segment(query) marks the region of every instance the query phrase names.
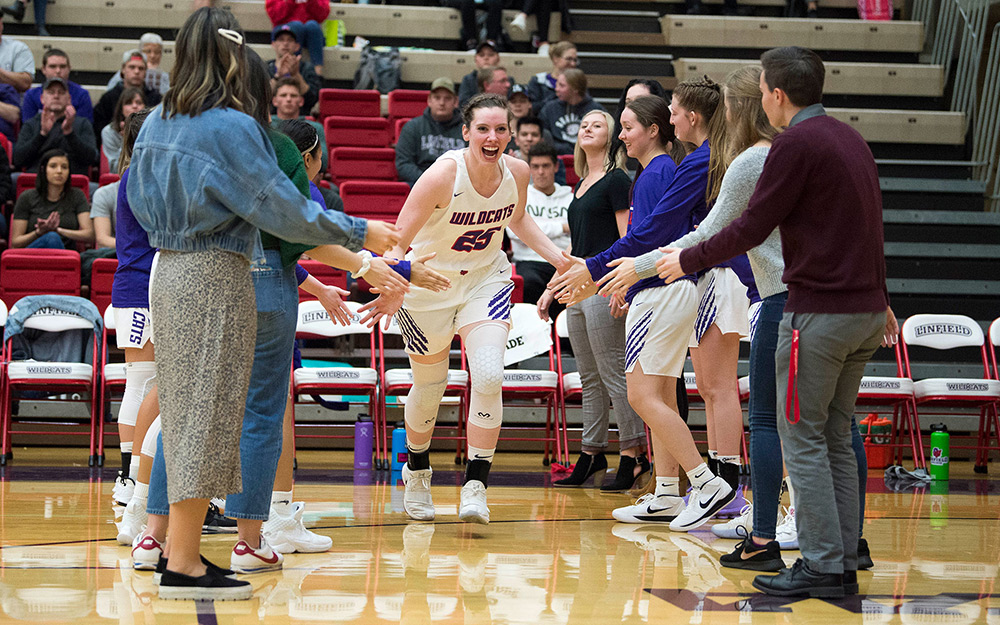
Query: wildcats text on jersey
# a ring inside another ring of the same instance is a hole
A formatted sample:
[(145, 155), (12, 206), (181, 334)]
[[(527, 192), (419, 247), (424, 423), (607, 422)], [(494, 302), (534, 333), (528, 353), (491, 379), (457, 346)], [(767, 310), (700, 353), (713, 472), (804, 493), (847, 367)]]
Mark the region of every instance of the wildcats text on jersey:
[(456, 225), (477, 225), (491, 223), (505, 220), (511, 218), (513, 214), (514, 204), (511, 204), (500, 209), (472, 212), (456, 212), (451, 215), (449, 223)]

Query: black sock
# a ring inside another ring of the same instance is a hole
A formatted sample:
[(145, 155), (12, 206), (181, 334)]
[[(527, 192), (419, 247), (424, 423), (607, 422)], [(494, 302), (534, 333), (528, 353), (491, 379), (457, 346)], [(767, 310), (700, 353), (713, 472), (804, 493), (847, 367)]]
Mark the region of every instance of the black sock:
[(407, 451), (407, 465), (411, 471), (430, 469), (429, 456), (429, 449), (421, 452)]
[(132, 454), (131, 452), (121, 452), (122, 463), (122, 467), (121, 472), (123, 477), (129, 477), (129, 471)]
[(719, 475), (720, 471), (719, 467), (720, 463), (717, 458), (709, 457), (707, 460), (707, 465), (711, 472), (715, 475)]
[(739, 484), (739, 479), (740, 465), (734, 463), (722, 462), (717, 460), (718, 466), (718, 475), (724, 479), (735, 492)]
[(491, 466), (491, 463), (485, 460), (474, 460), (468, 462), (466, 469), (465, 483), (474, 480), (478, 480), (488, 487), (488, 479)]

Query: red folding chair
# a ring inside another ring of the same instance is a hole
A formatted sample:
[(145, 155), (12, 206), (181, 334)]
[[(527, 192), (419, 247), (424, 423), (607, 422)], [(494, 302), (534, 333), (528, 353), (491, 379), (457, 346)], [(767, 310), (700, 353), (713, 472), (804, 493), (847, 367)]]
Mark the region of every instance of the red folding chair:
[(332, 149), (329, 153), (329, 170), (332, 180), (339, 185), (348, 180), (369, 180), (396, 181), (397, 175), (395, 164), (395, 150), (391, 148), (372, 148), (338, 147)]
[(394, 128), (394, 132), (393, 145), (398, 144), (399, 139), (403, 126), (413, 118), (400, 118), (396, 119), (392, 122)]
[(993, 363), (994, 379), (1000, 380), (1000, 366), (995, 348), (1000, 347), (1000, 318), (993, 321), (989, 329), (989, 351)]
[(572, 187), (578, 183), (580, 179), (574, 168), (574, 155), (569, 154), (567, 155), (559, 155), (559, 159), (564, 164), (566, 171), (566, 184)]
[[(122, 362), (108, 362), (108, 346), (117, 334), (116, 323), (112, 308), (109, 303), (104, 309), (104, 326), (102, 336), (102, 353), (103, 373), (101, 380), (99, 398), (99, 421), (97, 441), (98, 441), (98, 458), (104, 458), (105, 415), (109, 415), (112, 398), (112, 393), (119, 396), (124, 394), (126, 383), (126, 364)], [(118, 430), (115, 427), (112, 431), (117, 434)]]
[[(12, 457), (12, 436), (14, 422), (46, 427), (41, 430), (19, 430), (17, 434), (45, 435), (53, 433), (53, 426), (72, 428), (57, 433), (73, 435), (89, 435), (89, 465), (93, 466), (103, 464), (103, 459), (96, 455), (98, 429), (101, 419), (99, 412), (99, 383), (101, 363), (98, 345), (101, 335), (97, 326), (83, 317), (54, 308), (42, 308), (25, 320), (23, 328), (51, 332), (62, 332), (72, 330), (89, 330), (92, 334), (91, 365), (84, 362), (39, 362), (35, 360), (13, 360), (13, 335), (5, 341), (4, 353), (8, 356), (3, 389), (2, 414), (3, 429), (0, 464), (6, 464)], [(22, 391), (40, 391), (48, 394), (48, 399), (88, 404), (90, 415), (88, 422), (41, 420), (13, 415), (12, 405)], [(76, 298), (78, 305), (93, 306), (88, 300)], [(21, 299), (19, 306), (29, 306), (31, 300)], [(76, 431), (84, 426), (88, 427), (86, 433)]]
[(12, 168), (12, 155), (13, 147), (10, 140), (4, 135), (0, 134), (0, 146), (2, 146), (5, 151), (8, 158), (8, 163)]
[(331, 116), (324, 119), (324, 131), (329, 151), (341, 146), (352, 147), (364, 147), (383, 148), (389, 146), (392, 141), (392, 130), (388, 119), (380, 117), (363, 117)]
[[(905, 376), (914, 380), (915, 412), (917, 407), (954, 408), (964, 408), (979, 412), (979, 422), (976, 445), (972, 446), (951, 444), (951, 449), (976, 449), (974, 469), (976, 473), (986, 473), (990, 450), (1000, 450), (1000, 420), (998, 408), (1000, 401), (1000, 381), (990, 378), (990, 370), (984, 333), (978, 323), (964, 315), (919, 314), (905, 320), (902, 330), (902, 348)], [(916, 380), (913, 375), (909, 352), (915, 347), (928, 348), (941, 351), (968, 348), (978, 349), (983, 371), (983, 378), (931, 378)], [(995, 436), (998, 444), (990, 444)]]
[(335, 89), (326, 88), (319, 91), (319, 113), (318, 117), (321, 122), (327, 117), (332, 116), (367, 117), (381, 117), (381, 93), (376, 90)]
[[(21, 193), (29, 189), (35, 188), (37, 175), (33, 173), (23, 173), (17, 178), (16, 191), (16, 197), (20, 197)], [(90, 180), (86, 175), (80, 174), (72, 174), (70, 181), (72, 186), (80, 189), (89, 201), (90, 199)]]
[(427, 102), (430, 92), (427, 90), (417, 90), (397, 89), (392, 91), (388, 95), (388, 112), (389, 120), (394, 123), (401, 118), (414, 118), (422, 115), (427, 107)]
[(80, 296), (80, 254), (72, 250), (62, 250), (23, 248), (4, 250), (0, 256), (0, 296), (9, 308), (23, 296), (50, 294)]
[[(338, 269), (311, 259), (302, 259), (298, 263), (315, 278), (324, 284), (336, 287), (347, 290), (347, 282), (345, 270)], [(300, 288), (299, 291), (299, 302), (311, 301), (316, 300), (316, 297)]]
[(395, 222), (410, 190), (410, 186), (403, 182), (371, 181), (347, 181), (341, 185), (340, 192), (344, 205), (345, 213), (352, 216)]
[(567, 318), (567, 311), (563, 310), (557, 317), (554, 324), (555, 338), (554, 344), (556, 356), (556, 362), (560, 388), (559, 393), (560, 397), (559, 402), (560, 407), (561, 421), (558, 425), (562, 439), (561, 445), (563, 453), (563, 457), (556, 460), (565, 466), (570, 466), (567, 409), (570, 402), (576, 405), (582, 405), (582, 380), (579, 371), (565, 373), (563, 365), (563, 340), (569, 339)]
[(99, 186), (103, 187), (104, 186), (120, 181), (120, 175), (116, 173), (101, 173), (99, 180)]
[(117, 269), (118, 263), (117, 259), (109, 258), (94, 259), (91, 271), (91, 281), (89, 298), (95, 305), (99, 311), (103, 311), (107, 309), (111, 306), (111, 301), (114, 278)]
[[(895, 454), (895, 464), (902, 464), (904, 447), (910, 446), (916, 468), (926, 468), (921, 431), (915, 405), (914, 388), (913, 380), (905, 375), (901, 349), (898, 343), (894, 348), (897, 365), (896, 377), (874, 376), (863, 376), (858, 393), (857, 405), (867, 409), (873, 407), (892, 410), (890, 442), (888, 444)], [(909, 438), (909, 443), (902, 442), (904, 438)], [(866, 440), (866, 449), (869, 444)]]
[[(346, 303), (355, 314), (351, 325), (344, 326), (334, 322), (320, 302), (314, 300), (299, 303), (296, 339), (327, 339), (344, 336), (367, 335), (369, 354), (367, 367), (340, 366), (318, 367), (302, 367), (294, 370), (292, 377), (293, 400), (296, 405), (321, 403), (315, 397), (326, 395), (337, 395), (336, 401), (347, 402), (347, 396), (365, 396), (368, 400), (368, 408), (377, 432), (382, 425), (379, 396), (380, 387), (375, 366), (375, 346), (374, 329), (359, 323), (360, 317), (356, 311), (362, 305), (355, 302)], [(353, 438), (353, 433), (340, 435), (324, 434), (299, 434), (302, 429), (330, 428), (336, 425), (353, 427), (353, 423), (298, 423), (294, 425), (296, 439), (342, 439)], [(374, 453), (376, 459), (382, 456), (384, 440), (376, 436)]]
[[(388, 322), (383, 321), (379, 325), (378, 347), (379, 375), (382, 385), (382, 419), (387, 422), (389, 397), (395, 397), (398, 402), (402, 403), (413, 384), (412, 368), (386, 368), (385, 336), (400, 336), (404, 343), (411, 340), (411, 329), (404, 332), (398, 318), (407, 314), (402, 310)], [(469, 384), (469, 374), (465, 367), (465, 356), (457, 334), (455, 339), (459, 341), (460, 369), (449, 368), (442, 406), (456, 405), (458, 409), (456, 432), (454, 436), (434, 435), (437, 440), (456, 440), (456, 464), (460, 464), (465, 453), (464, 445), (464, 427), (468, 414)], [(376, 429), (376, 438), (381, 437), (383, 450), (390, 451), (388, 440), (388, 427)], [(391, 460), (387, 453), (376, 465), (385, 468), (391, 467)]]
[(544, 443), (543, 465), (548, 466), (552, 460), (560, 461), (566, 456), (563, 446), (563, 439), (560, 427), (558, 402), (560, 381), (553, 346), (551, 322), (539, 319), (535, 304), (513, 304), (510, 313), (511, 326), (504, 361), (505, 367), (548, 353), (548, 369), (505, 368), (502, 389), (503, 405), (543, 403), (546, 408), (546, 419), (544, 428), (534, 428), (544, 430), (544, 435), (516, 437), (500, 436), (503, 441), (531, 441)]

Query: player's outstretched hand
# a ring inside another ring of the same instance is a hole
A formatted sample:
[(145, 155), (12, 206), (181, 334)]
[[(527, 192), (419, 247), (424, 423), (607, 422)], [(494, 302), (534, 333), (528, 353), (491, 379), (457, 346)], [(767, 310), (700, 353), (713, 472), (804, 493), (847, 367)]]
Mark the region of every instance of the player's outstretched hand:
[(384, 316), (389, 320), (400, 308), (403, 302), (403, 293), (399, 292), (398, 295), (388, 294), (381, 294), (374, 300), (361, 307), (358, 312), (363, 315), (359, 322), (369, 327), (374, 327)]
[(563, 256), (569, 262), (563, 271), (554, 276), (547, 286), (553, 290), (554, 297), (561, 302), (571, 296), (573, 292), (591, 283), (591, 275), (583, 259), (575, 257), (564, 251)]
[(427, 266), (425, 263), (435, 257), (437, 253), (431, 253), (411, 261), (410, 280), (413, 285), (435, 292), (440, 292), (450, 288), (451, 284), (448, 278)]
[(364, 278), (368, 283), (377, 288), (379, 293), (391, 293), (400, 292), (400, 294), (404, 294), (409, 291), (409, 283), (401, 276), (393, 270), (391, 266), (397, 263), (397, 260), (389, 258), (372, 257), (371, 262), (370, 269), (365, 273)]
[(333, 321), (344, 326), (349, 326), (353, 315), (352, 311), (347, 306), (344, 299), (350, 295), (349, 291), (344, 290), (334, 286), (328, 285), (323, 285), (322, 290), (317, 295), (317, 299), (328, 313)]
[(367, 230), (364, 245), (365, 248), (381, 255), (391, 249), (399, 242), (400, 233), (399, 229), (396, 225), (381, 221), (368, 220), (367, 225)]
[(598, 294), (608, 297), (614, 294), (623, 294), (634, 284), (639, 280), (634, 267), (634, 258), (628, 257), (623, 257), (612, 261), (607, 265), (613, 269), (598, 280), (598, 284), (602, 286)]

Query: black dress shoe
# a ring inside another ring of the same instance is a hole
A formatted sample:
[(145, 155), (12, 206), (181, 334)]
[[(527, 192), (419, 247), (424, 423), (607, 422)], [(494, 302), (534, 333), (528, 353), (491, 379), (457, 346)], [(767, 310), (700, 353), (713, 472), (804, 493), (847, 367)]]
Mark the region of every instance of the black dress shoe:
[[(720, 557), (720, 562), (724, 567), (738, 569), (772, 572), (784, 569), (785, 565), (781, 557), (779, 544), (773, 540), (762, 546), (757, 545), (748, 537), (740, 542), (732, 553), (725, 554)], [(744, 553), (753, 555), (747, 558), (742, 557)]]
[(859, 585), (857, 579), (857, 571), (845, 571), (843, 575), (843, 583), (845, 595), (855, 595), (859, 593)]
[(786, 569), (773, 576), (756, 576), (752, 583), (754, 587), (767, 594), (778, 596), (804, 596), (816, 598), (839, 598), (845, 596), (845, 592), (842, 574), (831, 574), (815, 573), (808, 568), (804, 560), (800, 558), (793, 565), (791, 569)]
[(559, 487), (579, 487), (588, 480), (591, 476), (600, 471), (606, 471), (608, 467), (606, 458), (603, 453), (592, 455), (582, 453), (574, 467), (573, 472), (566, 478), (559, 480), (553, 482), (553, 485)]
[(875, 566), (871, 556), (869, 546), (865, 538), (860, 538), (858, 542), (857, 554), (858, 562), (858, 570), (870, 570)]

